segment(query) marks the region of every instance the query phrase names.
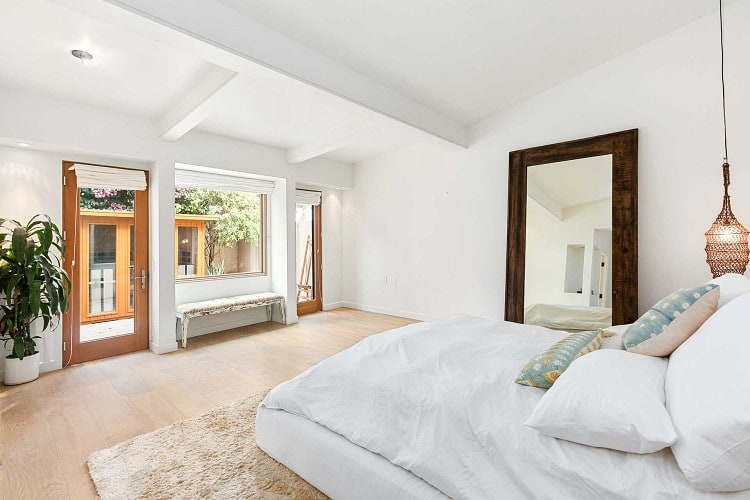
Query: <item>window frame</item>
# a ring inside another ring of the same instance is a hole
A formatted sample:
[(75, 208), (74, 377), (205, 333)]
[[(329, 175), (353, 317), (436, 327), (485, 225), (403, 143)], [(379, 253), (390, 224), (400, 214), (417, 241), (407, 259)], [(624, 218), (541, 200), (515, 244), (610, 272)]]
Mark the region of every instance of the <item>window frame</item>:
[[(263, 277), (268, 276), (268, 194), (257, 193), (260, 198), (260, 218), (261, 222), (259, 242), (259, 249), (261, 260), (261, 271), (255, 272), (246, 272), (230, 273), (218, 275), (213, 275), (182, 277), (177, 277), (177, 254), (178, 250), (177, 233), (178, 222), (175, 218), (174, 225), (174, 231), (175, 235), (174, 242), (175, 264), (175, 276), (174, 278), (175, 284), (206, 281), (255, 277)], [(188, 221), (179, 221), (181, 226), (186, 226), (195, 227), (188, 224), (181, 224)], [(199, 242), (199, 247), (203, 250), (204, 244)]]

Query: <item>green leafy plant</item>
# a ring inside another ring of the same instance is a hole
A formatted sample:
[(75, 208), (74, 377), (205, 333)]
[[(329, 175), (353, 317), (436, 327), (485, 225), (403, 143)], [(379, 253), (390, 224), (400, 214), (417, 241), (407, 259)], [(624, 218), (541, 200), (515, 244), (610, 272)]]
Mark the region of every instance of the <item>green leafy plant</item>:
[(60, 314), (67, 310), (71, 284), (69, 276), (61, 266), (61, 257), (64, 252), (64, 245), (59, 229), (46, 214), (35, 215), (25, 226), (14, 220), (0, 218), (0, 294), (5, 294), (0, 299), (0, 338), (6, 346), (12, 341), (11, 357), (20, 359), (36, 353), (35, 339), (40, 337), (31, 335), (31, 323), (37, 319), (43, 319), (43, 331), (60, 318)]

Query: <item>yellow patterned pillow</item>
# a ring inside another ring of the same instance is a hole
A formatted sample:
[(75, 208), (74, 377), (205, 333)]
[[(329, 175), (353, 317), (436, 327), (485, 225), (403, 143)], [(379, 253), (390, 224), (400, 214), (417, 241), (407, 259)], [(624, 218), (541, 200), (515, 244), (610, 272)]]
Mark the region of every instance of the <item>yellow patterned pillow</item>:
[(520, 384), (548, 389), (576, 358), (600, 348), (603, 336), (602, 332), (592, 331), (586, 331), (571, 334), (557, 342), (544, 352), (534, 357), (530, 362), (526, 364), (521, 373), (515, 381)]

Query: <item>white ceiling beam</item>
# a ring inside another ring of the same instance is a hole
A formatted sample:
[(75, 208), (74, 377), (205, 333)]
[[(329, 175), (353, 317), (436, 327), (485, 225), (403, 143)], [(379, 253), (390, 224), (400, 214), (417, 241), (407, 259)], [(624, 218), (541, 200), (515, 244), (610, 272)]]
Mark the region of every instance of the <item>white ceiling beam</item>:
[(299, 145), (287, 151), (287, 161), (292, 164), (297, 164), (322, 155), (340, 148), (349, 144), (357, 137), (377, 127), (373, 120), (364, 120), (352, 122), (324, 133), (309, 141)]
[(215, 67), (206, 74), (197, 85), (184, 94), (174, 107), (167, 112), (161, 120), (160, 137), (165, 140), (175, 141), (194, 128), (210, 115), (219, 94), (232, 81), (236, 78), (238, 74), (220, 67)]
[(241, 74), (248, 63), (264, 67), (342, 98), (434, 136), (444, 142), (464, 147), (468, 145), (467, 133), (465, 124), (438, 112), (283, 35), (234, 10), (217, 0), (191, 0), (188, 8), (182, 0), (51, 0), (56, 3), (125, 28), (151, 36)]
[(527, 181), (527, 192), (528, 196), (537, 202), (537, 203), (551, 214), (561, 221), (564, 221), (564, 207), (547, 194), (535, 184), (533, 182)]

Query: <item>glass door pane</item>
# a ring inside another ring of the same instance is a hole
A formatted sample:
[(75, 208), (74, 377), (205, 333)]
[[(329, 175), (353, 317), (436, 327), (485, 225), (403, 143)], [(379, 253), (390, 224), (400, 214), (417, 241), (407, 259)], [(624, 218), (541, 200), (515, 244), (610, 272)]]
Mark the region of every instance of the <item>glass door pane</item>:
[(89, 259), (88, 274), (89, 278), (88, 285), (89, 291), (88, 310), (89, 314), (107, 313), (116, 311), (117, 280), (116, 271), (116, 237), (117, 225), (91, 224), (89, 228)]
[(198, 227), (186, 226), (180, 226), (177, 228), (178, 250), (177, 259), (178, 269), (177, 276), (182, 276), (187, 277), (199, 275), (198, 270)]
[(303, 204), (296, 204), (296, 243), (297, 281), (297, 299), (298, 303), (313, 301), (315, 300), (314, 273), (314, 244), (313, 205)]
[(134, 334), (134, 322), (136, 274), (135, 270), (134, 191), (82, 188), (79, 193), (80, 205), (80, 217), (81, 279), (83, 292), (80, 323), (80, 342), (91, 342), (108, 338)]

